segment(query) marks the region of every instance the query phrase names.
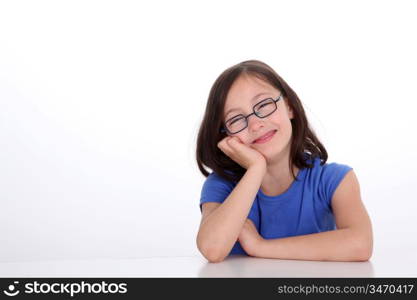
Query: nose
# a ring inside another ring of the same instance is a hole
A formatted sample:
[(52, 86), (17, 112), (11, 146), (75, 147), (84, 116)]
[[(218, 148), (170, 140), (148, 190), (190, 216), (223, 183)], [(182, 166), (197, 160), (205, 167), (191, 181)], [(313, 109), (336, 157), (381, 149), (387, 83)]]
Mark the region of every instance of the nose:
[(248, 121), (248, 128), (250, 132), (255, 132), (259, 131), (263, 126), (264, 128), (264, 121), (260, 118), (254, 115), (253, 115), (249, 117), (247, 121)]

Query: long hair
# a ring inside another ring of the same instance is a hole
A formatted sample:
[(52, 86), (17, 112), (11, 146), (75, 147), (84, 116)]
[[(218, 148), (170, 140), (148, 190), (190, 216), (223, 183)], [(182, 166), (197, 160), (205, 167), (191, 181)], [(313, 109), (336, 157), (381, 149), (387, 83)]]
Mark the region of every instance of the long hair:
[(268, 65), (258, 60), (248, 60), (237, 64), (227, 69), (222, 73), (218, 77), (211, 88), (205, 110), (205, 113), (198, 132), (196, 152), (196, 158), (198, 167), (202, 174), (206, 177), (210, 174), (206, 168), (212, 169), (216, 173), (222, 177), (230, 181), (239, 181), (247, 170), (245, 169), (222, 152), (217, 146), (218, 142), (227, 135), (219, 130), (223, 127), (222, 119), (226, 98), (230, 88), (237, 78), (243, 74), (254, 76), (268, 83), (279, 90), (288, 101), (288, 104), (293, 111), (293, 119), (291, 119), (293, 135), (292, 133), (289, 163), (290, 169), (295, 180), (296, 178), (293, 169), (294, 165), (299, 168), (313, 168), (313, 163), (308, 161), (306, 157), (313, 159), (319, 157), (322, 165), (327, 161), (328, 155), (325, 148), (316, 136), (314, 132), (310, 127), (303, 107), (297, 95), (287, 83)]

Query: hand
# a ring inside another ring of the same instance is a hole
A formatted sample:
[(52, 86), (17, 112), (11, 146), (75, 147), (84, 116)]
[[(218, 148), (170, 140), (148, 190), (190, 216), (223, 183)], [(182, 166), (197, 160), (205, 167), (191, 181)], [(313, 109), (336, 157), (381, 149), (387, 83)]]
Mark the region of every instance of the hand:
[(239, 235), (238, 239), (242, 247), (248, 255), (252, 256), (256, 256), (256, 254), (261, 244), (263, 243), (264, 239), (258, 232), (254, 224), (251, 219), (246, 219), (246, 220)]
[(246, 145), (236, 136), (227, 136), (220, 141), (217, 145), (224, 153), (234, 161), (244, 168), (248, 170), (250, 166), (259, 165), (266, 166), (266, 160), (264, 156), (258, 151)]

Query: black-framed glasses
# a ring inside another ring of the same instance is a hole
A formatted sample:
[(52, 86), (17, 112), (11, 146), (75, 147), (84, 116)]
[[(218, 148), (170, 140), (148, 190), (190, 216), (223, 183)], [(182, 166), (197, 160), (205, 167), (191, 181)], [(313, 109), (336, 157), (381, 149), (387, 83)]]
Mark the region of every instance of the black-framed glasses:
[(281, 99), (282, 95), (281, 93), (275, 101), (273, 98), (268, 98), (263, 100), (259, 102), (253, 106), (253, 113), (251, 113), (246, 116), (242, 114), (237, 115), (225, 121), (224, 126), (220, 130), (221, 133), (235, 134), (245, 129), (248, 125), (248, 119), (251, 115), (255, 115), (259, 118), (264, 118), (270, 115), (277, 110), (277, 102)]

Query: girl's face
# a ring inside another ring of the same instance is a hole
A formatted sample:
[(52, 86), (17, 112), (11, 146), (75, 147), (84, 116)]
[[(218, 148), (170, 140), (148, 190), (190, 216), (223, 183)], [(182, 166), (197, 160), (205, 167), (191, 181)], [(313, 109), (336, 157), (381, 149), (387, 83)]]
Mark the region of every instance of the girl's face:
[[(292, 128), (290, 120), (293, 118), (293, 113), (285, 98), (281, 98), (277, 103), (277, 109), (270, 115), (264, 118), (259, 118), (255, 115), (251, 115), (248, 119), (248, 127), (241, 131), (232, 135), (237, 137), (245, 144), (261, 152), (265, 157), (270, 159), (283, 152), (289, 144), (292, 134)], [(270, 84), (255, 77), (244, 74), (235, 80), (229, 91), (226, 100), (224, 109), (223, 122), (239, 114), (246, 116), (253, 112), (253, 106), (259, 102), (267, 98), (272, 98), (276, 100), (281, 94), (279, 90), (270, 85)], [(262, 144), (254, 141), (272, 131), (276, 133), (271, 138)]]

